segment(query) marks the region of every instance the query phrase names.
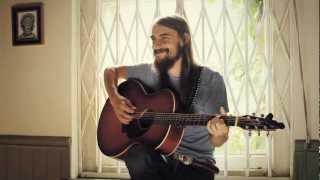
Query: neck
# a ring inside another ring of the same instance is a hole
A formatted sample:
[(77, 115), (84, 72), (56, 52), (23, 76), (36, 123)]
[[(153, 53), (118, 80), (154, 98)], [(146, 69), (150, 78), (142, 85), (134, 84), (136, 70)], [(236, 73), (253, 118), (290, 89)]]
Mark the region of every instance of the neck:
[(175, 63), (168, 71), (168, 73), (170, 76), (179, 77), (181, 72), (181, 67), (182, 57), (180, 57)]

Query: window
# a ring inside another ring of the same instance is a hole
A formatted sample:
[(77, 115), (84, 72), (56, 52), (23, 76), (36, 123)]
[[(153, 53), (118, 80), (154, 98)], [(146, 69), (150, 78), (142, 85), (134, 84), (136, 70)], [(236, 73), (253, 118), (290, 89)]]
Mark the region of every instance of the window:
[[(254, 113), (260, 114), (272, 112), (272, 80), (271, 76), (272, 70), (271, 58), (272, 50), (271, 45), (272, 38), (270, 22), (268, 14), (268, 1), (258, 0), (164, 0), (100, 0), (98, 22), (98, 46), (99, 74), (101, 74), (105, 67), (116, 66), (125, 64), (130, 65), (153, 61), (150, 38), (150, 30), (153, 19), (161, 15), (169, 15), (177, 13), (186, 17), (191, 29), (194, 55), (197, 63), (207, 66), (222, 74), (226, 84), (230, 113), (234, 115), (242, 115)], [(253, 176), (271, 176), (271, 137), (261, 132), (261, 137), (254, 131), (250, 137), (247, 132), (237, 128), (231, 128), (229, 141), (224, 145), (214, 151), (215, 156), (222, 175), (227, 176), (232, 175)], [(100, 156), (99, 172), (112, 172), (122, 175), (128, 173), (123, 163), (104, 156)], [(100, 98), (99, 104), (102, 108), (107, 96), (102, 84), (98, 92)]]

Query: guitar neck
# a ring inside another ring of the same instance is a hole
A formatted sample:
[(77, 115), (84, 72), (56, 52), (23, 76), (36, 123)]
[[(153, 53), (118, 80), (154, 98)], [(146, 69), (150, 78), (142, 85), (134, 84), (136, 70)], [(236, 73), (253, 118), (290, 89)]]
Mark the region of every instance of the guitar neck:
[[(196, 126), (206, 126), (207, 122), (213, 118), (217, 116), (213, 115), (195, 114), (189, 114), (171, 113), (156, 113), (153, 118), (155, 122), (159, 123), (176, 125), (187, 126), (191, 126), (189, 125)], [(247, 120), (247, 119), (242, 117), (226, 116), (220, 116), (219, 118), (224, 120), (224, 121), (227, 126), (234, 126), (237, 119), (238, 117), (240, 123), (240, 117), (242, 122)]]
[[(216, 117), (216, 115), (200, 114), (194, 114), (172, 113), (159, 113), (147, 112), (143, 114), (143, 119), (147, 120), (151, 120), (153, 122), (163, 124), (168, 124), (176, 126), (206, 126), (208, 121)], [(273, 115), (270, 113), (265, 117), (260, 117), (245, 115), (247, 116), (233, 116), (225, 115), (219, 116), (219, 119), (222, 119), (227, 126), (237, 126), (249, 130), (271, 130), (282, 129), (285, 127), (283, 123), (272, 120)], [(141, 117), (136, 117), (139, 118)]]

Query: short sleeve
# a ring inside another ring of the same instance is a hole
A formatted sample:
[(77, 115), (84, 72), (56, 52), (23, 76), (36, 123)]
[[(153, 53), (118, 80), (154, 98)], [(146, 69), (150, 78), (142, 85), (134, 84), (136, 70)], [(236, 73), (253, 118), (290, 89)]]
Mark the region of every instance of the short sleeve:
[(138, 64), (140, 65), (126, 66), (127, 73), (127, 77), (128, 79), (131, 78), (135, 78), (143, 80), (144, 79), (140, 79), (146, 76), (148, 72), (148, 64)]
[(127, 79), (137, 79), (139, 80), (149, 87), (154, 89), (157, 85), (157, 76), (155, 72), (152, 68), (152, 64), (138, 64), (140, 65), (126, 66), (127, 74)]
[(221, 106), (223, 106), (226, 112), (230, 112), (229, 111), (227, 96), (226, 89), (223, 77), (220, 74), (219, 76), (216, 80), (215, 85), (215, 92), (214, 101), (216, 101), (216, 105), (218, 109), (218, 113), (219, 111)]
[(220, 107), (223, 106), (226, 112), (229, 112), (229, 108), (228, 104), (227, 95), (226, 89), (223, 77), (217, 72), (215, 72), (210, 70), (206, 72), (206, 77), (203, 78), (203, 83), (202, 81), (203, 87), (203, 93), (202, 98), (205, 103), (204, 108), (206, 112), (212, 114), (216, 114), (220, 113)]

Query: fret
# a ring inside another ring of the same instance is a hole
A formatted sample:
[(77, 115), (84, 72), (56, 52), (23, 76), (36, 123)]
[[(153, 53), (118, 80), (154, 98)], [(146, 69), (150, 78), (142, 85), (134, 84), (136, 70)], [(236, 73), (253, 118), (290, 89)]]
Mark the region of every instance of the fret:
[[(173, 113), (163, 113), (145, 112), (142, 116), (143, 119), (147, 120), (151, 120), (157, 123), (164, 124), (170, 124), (176, 126), (189, 126), (187, 125), (194, 126), (206, 126), (208, 121), (217, 116), (206, 114), (195, 114)], [(227, 126), (237, 126), (244, 129), (251, 130), (262, 130), (266, 131), (278, 129), (283, 129), (284, 127), (283, 123), (280, 123), (272, 119), (273, 117), (271, 113), (266, 117), (260, 117), (245, 115), (247, 116), (233, 116), (223, 115), (218, 118), (225, 120), (224, 121)], [(141, 118), (141, 114), (142, 113), (136, 112), (135, 114), (137, 119)]]

